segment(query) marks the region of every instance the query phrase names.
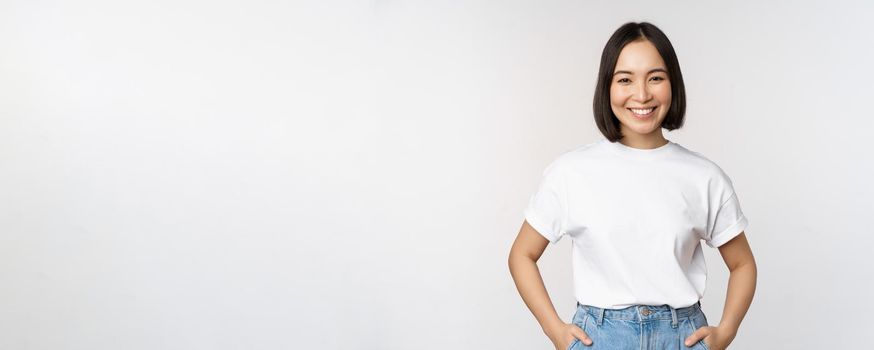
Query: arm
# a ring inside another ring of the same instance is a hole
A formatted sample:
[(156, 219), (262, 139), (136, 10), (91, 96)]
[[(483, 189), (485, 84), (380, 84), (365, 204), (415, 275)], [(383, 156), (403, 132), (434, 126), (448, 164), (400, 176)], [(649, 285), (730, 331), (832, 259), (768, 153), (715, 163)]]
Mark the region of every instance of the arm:
[(565, 349), (573, 340), (572, 336), (580, 339), (585, 344), (592, 344), (590, 340), (583, 331), (574, 325), (565, 323), (559, 317), (545, 287), (536, 262), (538, 261), (549, 242), (525, 221), (511, 249), (508, 261), (510, 271), (519, 292), (526, 305), (533, 314), (541, 326), (544, 332), (558, 348)]
[(741, 322), (745, 315), (752, 301), (755, 290), (757, 274), (757, 267), (750, 247), (744, 233), (743, 231), (737, 236), (718, 248), (730, 272), (725, 305), (721, 321), (717, 327), (701, 327), (686, 339), (686, 344), (693, 344), (704, 337), (711, 350), (718, 350), (725, 349), (735, 337)]

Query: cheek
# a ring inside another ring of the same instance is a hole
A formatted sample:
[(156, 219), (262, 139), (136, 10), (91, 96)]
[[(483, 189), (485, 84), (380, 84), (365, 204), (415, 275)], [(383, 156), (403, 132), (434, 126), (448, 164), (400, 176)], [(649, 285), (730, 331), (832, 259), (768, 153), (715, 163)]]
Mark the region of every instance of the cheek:
[(620, 107), (624, 106), (628, 94), (621, 88), (614, 87), (610, 88), (610, 96), (611, 104)]
[(659, 100), (665, 104), (670, 104), (670, 102), (672, 97), (671, 88), (670, 84), (662, 84), (654, 93)]

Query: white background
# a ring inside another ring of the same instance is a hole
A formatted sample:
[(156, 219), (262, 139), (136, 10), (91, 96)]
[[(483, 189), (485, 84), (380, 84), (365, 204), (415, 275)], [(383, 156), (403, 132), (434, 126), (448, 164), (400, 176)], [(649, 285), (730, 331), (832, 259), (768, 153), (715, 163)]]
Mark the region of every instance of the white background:
[[(553, 349), (516, 291), (507, 266), (508, 251), (523, 219), (522, 212), (546, 165), (560, 153), (601, 138), (592, 117), (592, 98), (601, 50), (613, 31), (627, 21), (651, 21), (667, 33), (677, 51), (688, 90), (687, 126), (665, 136), (716, 161), (732, 179), (750, 224), (746, 231), (759, 265), (756, 297), (732, 349), (860, 348), (868, 341), (874, 266), (871, 262), (874, 161), (871, 152), (874, 40), (869, 21), (874, 6), (861, 2), (788, 2), (440, 1), (4, 1), (0, 2), (0, 349)], [(568, 322), (574, 311), (568, 238), (546, 252), (539, 265), (559, 314)], [(705, 246), (710, 275), (704, 309), (713, 325), (720, 319), (728, 274), (717, 251)]]

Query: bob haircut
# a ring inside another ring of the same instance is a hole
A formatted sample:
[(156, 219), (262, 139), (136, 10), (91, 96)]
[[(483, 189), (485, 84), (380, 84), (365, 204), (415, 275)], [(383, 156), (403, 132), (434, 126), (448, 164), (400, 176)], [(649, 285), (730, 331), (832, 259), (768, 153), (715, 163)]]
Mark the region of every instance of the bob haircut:
[(674, 50), (667, 36), (656, 26), (647, 22), (628, 22), (616, 30), (605, 45), (602, 53), (594, 97), (593, 106), (595, 122), (603, 135), (612, 142), (616, 142), (623, 137), (620, 126), (620, 122), (611, 110), (610, 89), (616, 64), (621, 51), (628, 43), (640, 40), (646, 40), (652, 43), (656, 48), (666, 65), (671, 86), (672, 102), (661, 126), (669, 131), (681, 128), (684, 123), (684, 119), (686, 103), (685, 89), (678, 60)]

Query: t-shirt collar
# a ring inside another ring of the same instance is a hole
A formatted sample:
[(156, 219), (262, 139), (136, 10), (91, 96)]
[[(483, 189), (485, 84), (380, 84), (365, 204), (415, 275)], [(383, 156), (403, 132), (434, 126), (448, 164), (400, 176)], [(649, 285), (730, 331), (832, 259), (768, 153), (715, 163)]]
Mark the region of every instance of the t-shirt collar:
[(605, 139), (603, 142), (605, 142), (609, 148), (620, 154), (631, 157), (640, 158), (649, 158), (669, 152), (677, 145), (669, 139), (667, 143), (659, 147), (651, 149), (644, 149), (636, 148), (625, 145), (618, 141), (614, 142)]

